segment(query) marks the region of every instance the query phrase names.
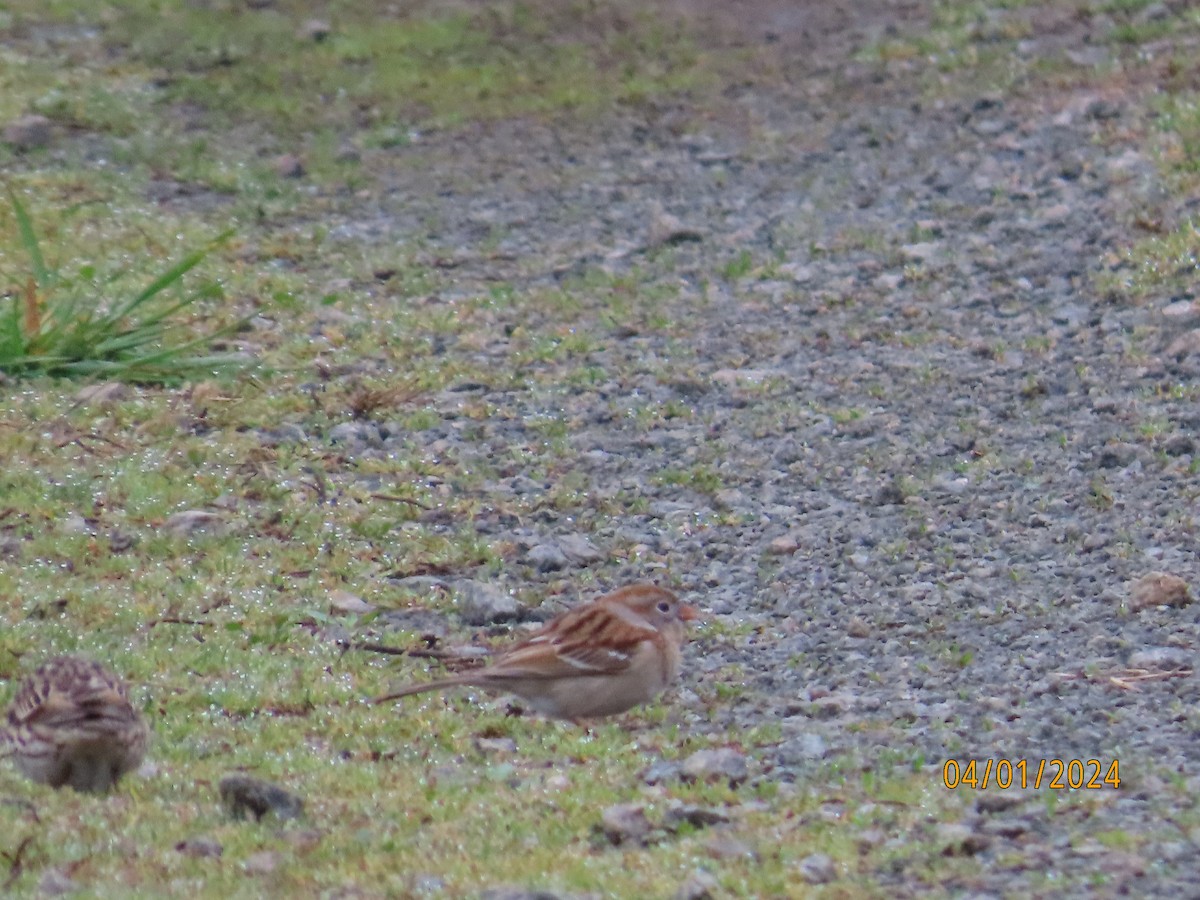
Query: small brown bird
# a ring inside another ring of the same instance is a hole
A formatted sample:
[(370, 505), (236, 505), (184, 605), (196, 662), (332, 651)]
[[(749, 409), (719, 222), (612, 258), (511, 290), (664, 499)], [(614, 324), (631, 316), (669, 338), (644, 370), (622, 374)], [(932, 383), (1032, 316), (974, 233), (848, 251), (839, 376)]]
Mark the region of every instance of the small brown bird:
[(376, 699), (378, 703), (409, 695), (459, 685), (475, 686), (516, 694), (542, 714), (571, 720), (614, 715), (651, 700), (675, 679), (680, 667), (686, 622), (697, 617), (696, 609), (679, 601), (671, 591), (651, 585), (629, 585), (557, 616), (531, 637), (499, 652), (491, 665), (433, 681), (411, 685)]
[(0, 732), (0, 755), (11, 755), (18, 769), (32, 780), (58, 788), (68, 784), (79, 791), (107, 791), (118, 779), (142, 763), (150, 734), (144, 718), (131, 706), (124, 683), (101, 664), (77, 657), (63, 656), (48, 660), (21, 684), (10, 706)]

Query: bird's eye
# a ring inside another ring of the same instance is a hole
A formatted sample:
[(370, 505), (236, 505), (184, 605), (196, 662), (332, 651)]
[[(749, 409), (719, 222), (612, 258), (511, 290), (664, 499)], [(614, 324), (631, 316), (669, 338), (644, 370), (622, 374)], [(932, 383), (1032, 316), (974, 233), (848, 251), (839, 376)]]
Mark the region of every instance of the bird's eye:
[(665, 614), (669, 614), (671, 610), (671, 604), (667, 601), (660, 601), (657, 605), (657, 609), (660, 613)]

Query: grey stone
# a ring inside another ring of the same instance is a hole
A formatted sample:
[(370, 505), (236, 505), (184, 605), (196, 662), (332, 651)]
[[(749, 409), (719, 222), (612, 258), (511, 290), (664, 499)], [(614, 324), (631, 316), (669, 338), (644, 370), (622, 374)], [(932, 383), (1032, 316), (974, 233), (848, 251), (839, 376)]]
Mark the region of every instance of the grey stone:
[(635, 803), (613, 805), (603, 810), (599, 827), (602, 833), (613, 845), (640, 844), (646, 840), (652, 828), (643, 805)]
[(598, 549), (584, 536), (577, 534), (569, 534), (558, 538), (559, 548), (569, 561), (580, 566), (585, 566), (598, 561), (604, 558), (604, 554)]
[(223, 847), (220, 842), (210, 837), (202, 836), (183, 840), (175, 845), (175, 850), (186, 856), (198, 858), (219, 858), (223, 853)]
[(827, 743), (821, 735), (810, 732), (806, 732), (784, 742), (776, 750), (776, 756), (783, 765), (793, 765), (810, 762), (824, 758), (830, 752)]
[(837, 869), (832, 859), (827, 854), (818, 853), (807, 856), (799, 862), (799, 870), (801, 878), (807, 883), (812, 885), (827, 884), (835, 880), (837, 876)]
[(28, 151), (43, 148), (50, 144), (53, 137), (53, 129), (51, 120), (41, 115), (31, 114), (21, 116), (6, 123), (1, 134), (4, 141), (19, 151)]
[(521, 605), (513, 596), (488, 583), (466, 580), (455, 583), (456, 608), (465, 623), (478, 626), (515, 620), (521, 615)]
[(295, 819), (302, 815), (304, 803), (301, 798), (277, 785), (259, 778), (239, 773), (225, 775), (219, 782), (219, 794), (228, 813), (235, 819), (253, 819), (257, 821), (270, 814), (281, 820)]
[(194, 509), (177, 512), (168, 517), (162, 526), (164, 530), (178, 537), (186, 537), (203, 532), (220, 532), (227, 526), (227, 518), (221, 514), (203, 510)]
[(698, 829), (729, 822), (730, 818), (727, 812), (720, 809), (679, 803), (671, 805), (667, 810), (663, 819), (663, 826), (670, 830), (677, 830), (681, 825), (685, 824)]
[(749, 766), (744, 754), (732, 748), (719, 748), (698, 751), (692, 754), (683, 761), (681, 773), (685, 780), (698, 781), (724, 780), (735, 786), (745, 781), (749, 773)]
[(722, 895), (720, 883), (715, 876), (710, 873), (698, 869), (691, 872), (675, 893), (675, 900), (709, 900)]
[(564, 552), (557, 544), (547, 543), (541, 543), (530, 548), (526, 555), (526, 561), (538, 571), (543, 573), (560, 571), (569, 567), (570, 561)]

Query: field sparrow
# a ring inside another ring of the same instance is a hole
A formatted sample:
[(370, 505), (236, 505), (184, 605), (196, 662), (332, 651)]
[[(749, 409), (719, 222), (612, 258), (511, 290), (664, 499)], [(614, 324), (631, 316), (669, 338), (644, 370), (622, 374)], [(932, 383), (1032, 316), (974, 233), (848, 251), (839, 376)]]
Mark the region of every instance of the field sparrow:
[(411, 685), (377, 699), (375, 703), (461, 684), (513, 693), (543, 714), (569, 720), (615, 715), (652, 699), (674, 680), (679, 670), (686, 622), (697, 617), (697, 611), (664, 588), (631, 584), (557, 616), (529, 638), (499, 652), (490, 665), (434, 681)]
[(80, 791), (104, 791), (113, 786), (120, 777), (140, 764), (148, 742), (149, 730), (141, 714), (132, 707), (124, 684), (101, 664), (77, 657), (65, 656), (52, 659), (33, 672), (19, 687), (0, 730), (0, 755), (11, 755), (19, 771), (34, 781), (61, 788), (65, 783)]

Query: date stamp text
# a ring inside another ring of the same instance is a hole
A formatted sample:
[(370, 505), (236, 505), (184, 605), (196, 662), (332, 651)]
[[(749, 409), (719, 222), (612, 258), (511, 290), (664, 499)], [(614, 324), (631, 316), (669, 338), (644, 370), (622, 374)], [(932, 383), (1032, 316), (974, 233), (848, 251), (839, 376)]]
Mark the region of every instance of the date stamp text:
[(983, 790), (992, 787), (1003, 790), (1012, 789), (1091, 790), (1118, 789), (1121, 783), (1119, 760), (1105, 762), (1098, 759), (1036, 759), (1032, 760), (999, 758), (960, 760), (950, 758), (944, 764), (942, 770), (943, 785), (950, 790), (962, 789)]

